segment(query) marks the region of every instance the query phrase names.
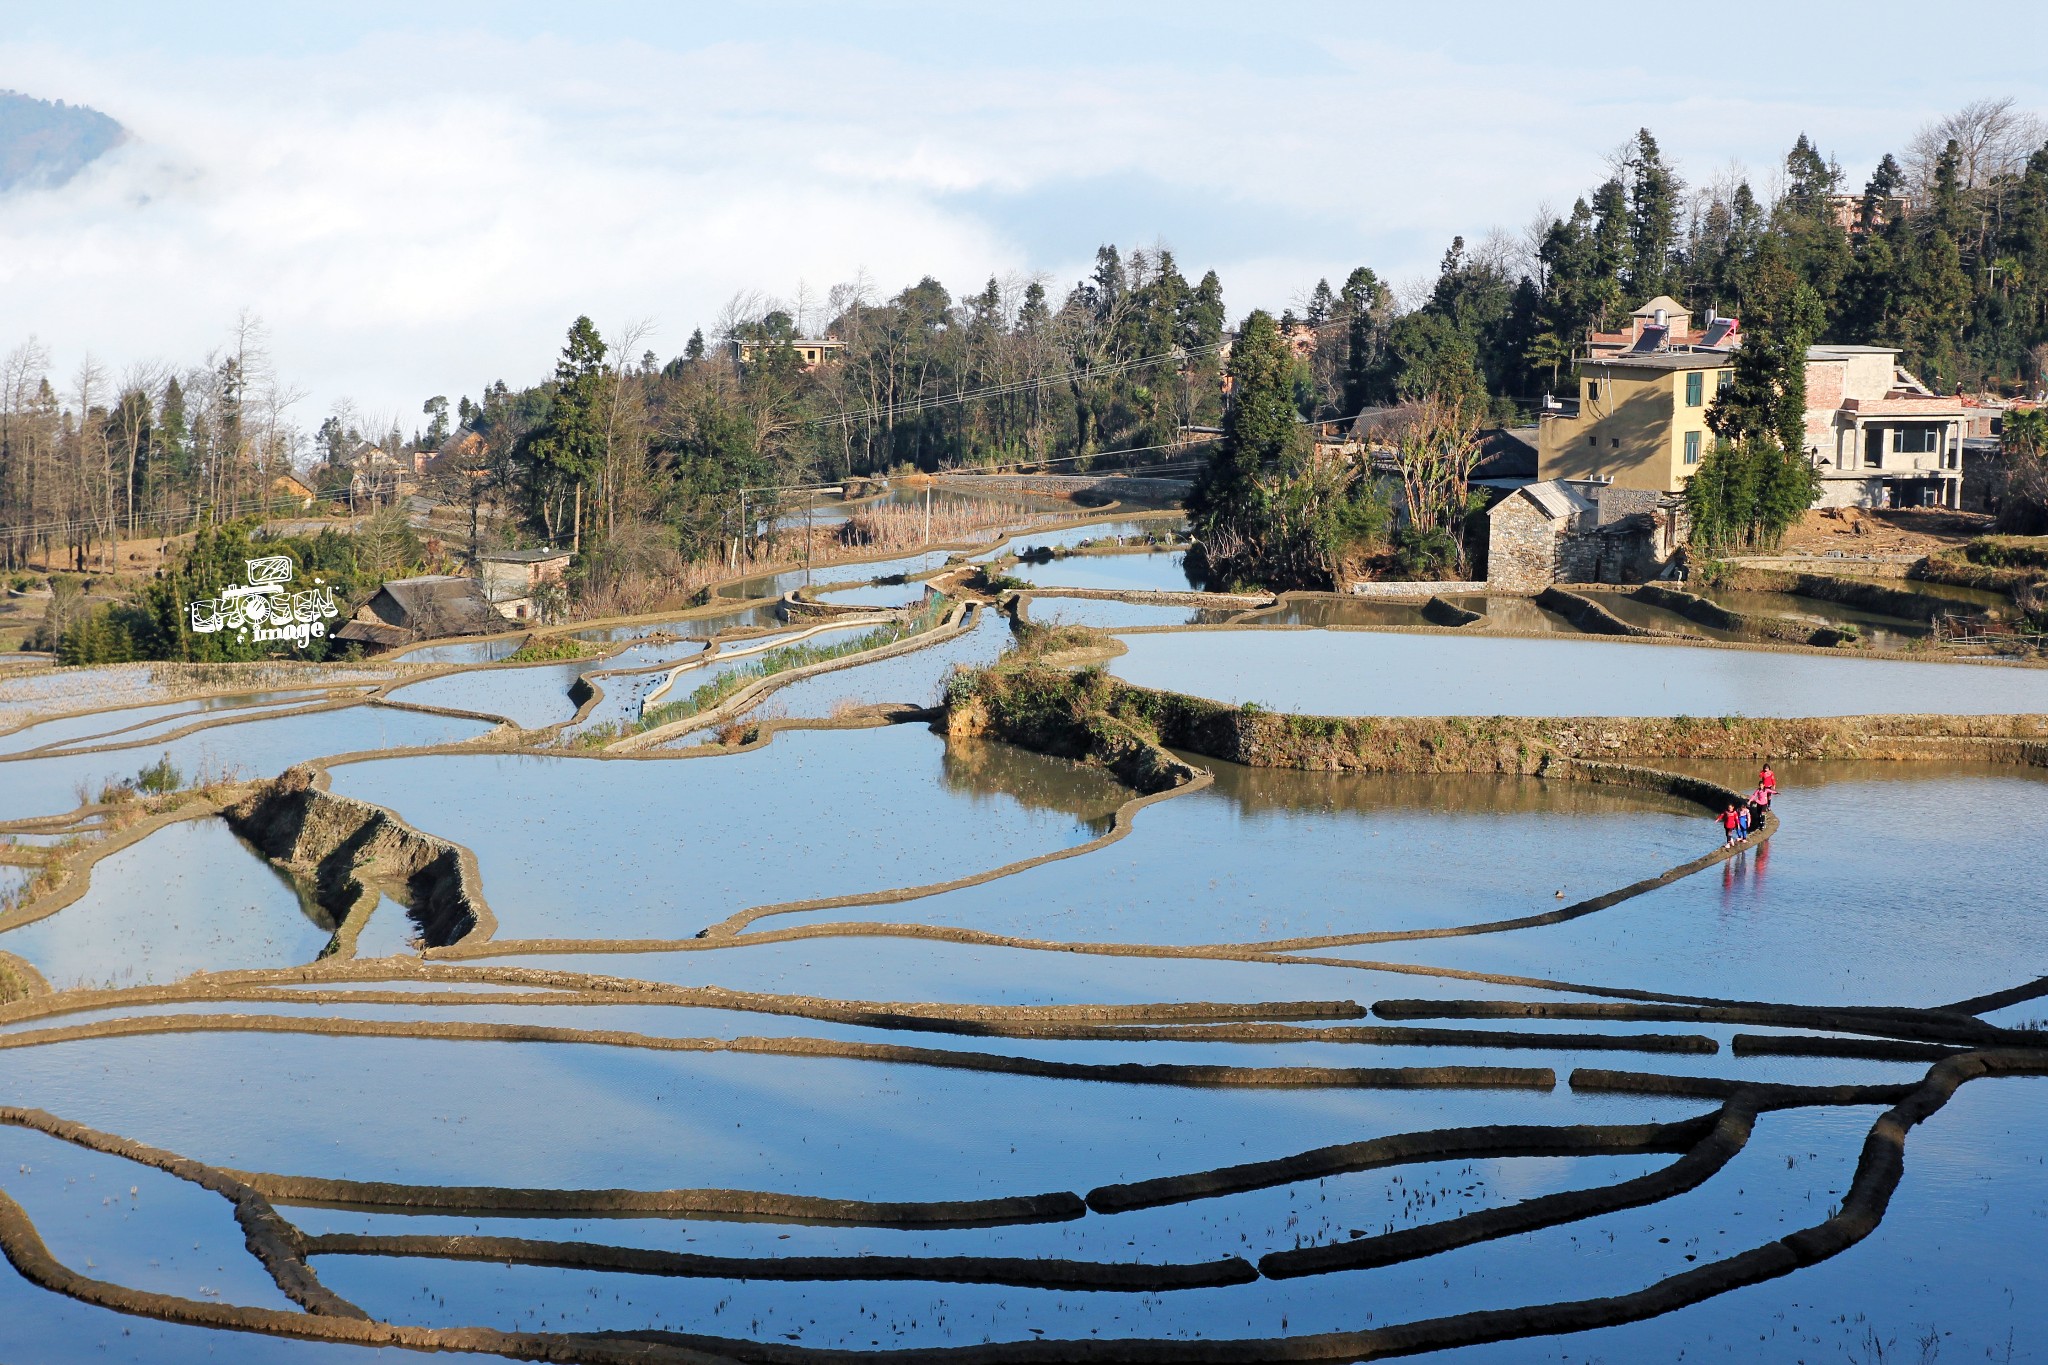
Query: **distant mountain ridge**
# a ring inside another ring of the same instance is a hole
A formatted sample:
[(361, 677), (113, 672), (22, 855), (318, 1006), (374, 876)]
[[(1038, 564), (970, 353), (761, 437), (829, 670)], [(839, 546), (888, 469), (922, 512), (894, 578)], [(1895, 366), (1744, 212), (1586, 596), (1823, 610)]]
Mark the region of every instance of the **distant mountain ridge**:
[(123, 141), (129, 134), (118, 121), (89, 107), (39, 99), (13, 91), (0, 91), (0, 193), (28, 184), (62, 185), (92, 161)]

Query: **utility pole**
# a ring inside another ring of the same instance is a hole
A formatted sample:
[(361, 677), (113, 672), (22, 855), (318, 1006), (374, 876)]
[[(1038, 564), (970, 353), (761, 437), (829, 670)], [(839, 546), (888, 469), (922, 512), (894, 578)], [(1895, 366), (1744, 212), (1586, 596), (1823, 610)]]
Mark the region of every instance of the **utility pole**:
[(924, 511), (924, 523), (923, 542), (925, 547), (929, 547), (931, 540), (931, 484), (927, 483), (925, 488)]

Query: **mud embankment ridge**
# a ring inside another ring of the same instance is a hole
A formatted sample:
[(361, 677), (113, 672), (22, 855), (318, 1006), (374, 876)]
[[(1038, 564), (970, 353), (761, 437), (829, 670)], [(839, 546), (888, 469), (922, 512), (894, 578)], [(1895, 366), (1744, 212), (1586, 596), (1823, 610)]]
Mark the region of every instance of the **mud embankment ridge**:
[(222, 812), (232, 828), (274, 862), (312, 882), (315, 898), (343, 927), (338, 938), (348, 944), (386, 889), (412, 912), (427, 947), (445, 947), (480, 931), (487, 937), (496, 924), (481, 891), (481, 878), (472, 853), (455, 843), (421, 832), (381, 806), (334, 794), (319, 786), (323, 774), (311, 767), (298, 765)]

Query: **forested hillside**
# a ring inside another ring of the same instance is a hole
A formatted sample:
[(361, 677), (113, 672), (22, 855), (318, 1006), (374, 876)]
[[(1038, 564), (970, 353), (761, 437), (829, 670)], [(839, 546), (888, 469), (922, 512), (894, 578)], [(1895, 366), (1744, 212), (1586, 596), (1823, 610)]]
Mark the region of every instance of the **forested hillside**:
[(40, 99), (12, 91), (0, 90), (0, 194), (21, 185), (61, 185), (93, 160), (119, 143), (126, 136), (121, 124), (106, 115), (87, 107)]

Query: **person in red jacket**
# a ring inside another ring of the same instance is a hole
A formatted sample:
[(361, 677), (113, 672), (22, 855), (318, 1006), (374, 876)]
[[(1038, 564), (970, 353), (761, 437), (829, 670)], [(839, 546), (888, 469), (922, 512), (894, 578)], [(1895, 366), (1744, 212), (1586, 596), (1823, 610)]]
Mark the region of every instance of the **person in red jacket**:
[(1777, 789), (1777, 781), (1771, 768), (1767, 762), (1760, 771), (1757, 786), (1757, 798), (1761, 805), (1768, 810)]
[(1724, 847), (1731, 847), (1737, 844), (1741, 837), (1740, 833), (1741, 817), (1736, 804), (1730, 801), (1719, 820), (1725, 832)]

